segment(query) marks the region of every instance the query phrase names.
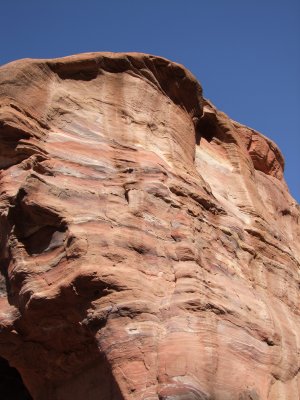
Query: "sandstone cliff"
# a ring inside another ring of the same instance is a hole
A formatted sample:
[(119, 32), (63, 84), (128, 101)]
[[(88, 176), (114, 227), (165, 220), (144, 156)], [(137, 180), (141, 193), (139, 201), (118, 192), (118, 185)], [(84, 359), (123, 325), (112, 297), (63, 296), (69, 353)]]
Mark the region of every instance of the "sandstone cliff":
[(0, 202), (1, 240), (0, 357), (18, 370), (33, 399), (40, 400), (300, 400), (300, 311), (299, 306), (300, 216), (299, 207), (289, 193), (283, 177), (284, 162), (281, 153), (272, 141), (252, 129), (233, 121), (203, 98), (201, 86), (185, 68), (162, 58), (141, 54), (90, 53), (61, 59), (16, 61), (0, 68)]

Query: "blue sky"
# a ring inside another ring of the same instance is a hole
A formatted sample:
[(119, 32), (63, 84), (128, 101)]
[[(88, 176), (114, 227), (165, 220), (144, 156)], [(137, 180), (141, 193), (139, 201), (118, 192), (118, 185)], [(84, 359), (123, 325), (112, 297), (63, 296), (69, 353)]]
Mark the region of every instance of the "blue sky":
[(0, 31), (1, 37), (0, 65), (19, 58), (50, 58), (91, 51), (138, 51), (160, 55), (183, 64), (193, 72), (203, 86), (205, 95), (220, 109), (236, 120), (258, 130), (275, 141), (281, 149), (286, 159), (286, 179), (294, 197), (300, 202), (299, 152), (300, 146), (300, 0), (294, 0), (138, 0), (50, 0), (15, 0), (2, 2)]

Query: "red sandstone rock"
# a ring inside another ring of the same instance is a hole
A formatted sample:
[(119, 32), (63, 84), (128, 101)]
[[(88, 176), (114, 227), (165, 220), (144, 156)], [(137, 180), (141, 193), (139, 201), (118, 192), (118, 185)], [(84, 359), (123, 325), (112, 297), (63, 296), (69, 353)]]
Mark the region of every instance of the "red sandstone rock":
[(203, 98), (200, 85), (186, 69), (165, 59), (142, 54), (92, 53), (52, 60), (22, 60), (0, 67), (0, 164), (1, 266), (6, 285), (2, 281), (0, 305), (0, 355), (19, 371), (33, 398), (39, 400), (293, 400), (300, 400), (299, 355), (300, 348), (299, 271), (300, 247), (299, 207), (289, 193), (283, 178), (283, 158), (275, 144), (257, 132), (231, 120)]

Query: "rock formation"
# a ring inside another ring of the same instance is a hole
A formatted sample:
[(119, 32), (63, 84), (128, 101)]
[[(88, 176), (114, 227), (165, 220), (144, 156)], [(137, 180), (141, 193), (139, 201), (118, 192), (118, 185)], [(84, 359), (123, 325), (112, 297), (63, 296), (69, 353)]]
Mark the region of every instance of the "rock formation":
[(283, 177), (284, 160), (276, 145), (258, 132), (232, 120), (202, 97), (202, 89), (191, 73), (181, 66), (162, 58), (143, 54), (91, 53), (52, 60), (21, 60), (0, 67), (0, 202), (1, 238), (0, 359), (17, 369), (33, 400), (300, 400), (300, 311), (299, 306), (300, 216), (299, 207), (289, 193)]

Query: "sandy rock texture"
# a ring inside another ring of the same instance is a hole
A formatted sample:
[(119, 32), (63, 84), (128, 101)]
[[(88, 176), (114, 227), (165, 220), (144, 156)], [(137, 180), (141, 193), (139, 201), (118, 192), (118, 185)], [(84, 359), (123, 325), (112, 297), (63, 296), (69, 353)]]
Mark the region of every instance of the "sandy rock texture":
[(300, 400), (300, 312), (299, 305), (300, 217), (299, 206), (290, 195), (283, 177), (284, 160), (276, 145), (261, 134), (232, 120), (202, 97), (201, 86), (185, 68), (160, 57), (142, 54), (89, 53), (60, 59), (46, 60), (21, 60), (0, 67), (0, 251), (2, 278), (0, 284), (0, 356), (19, 372), (33, 400)]

